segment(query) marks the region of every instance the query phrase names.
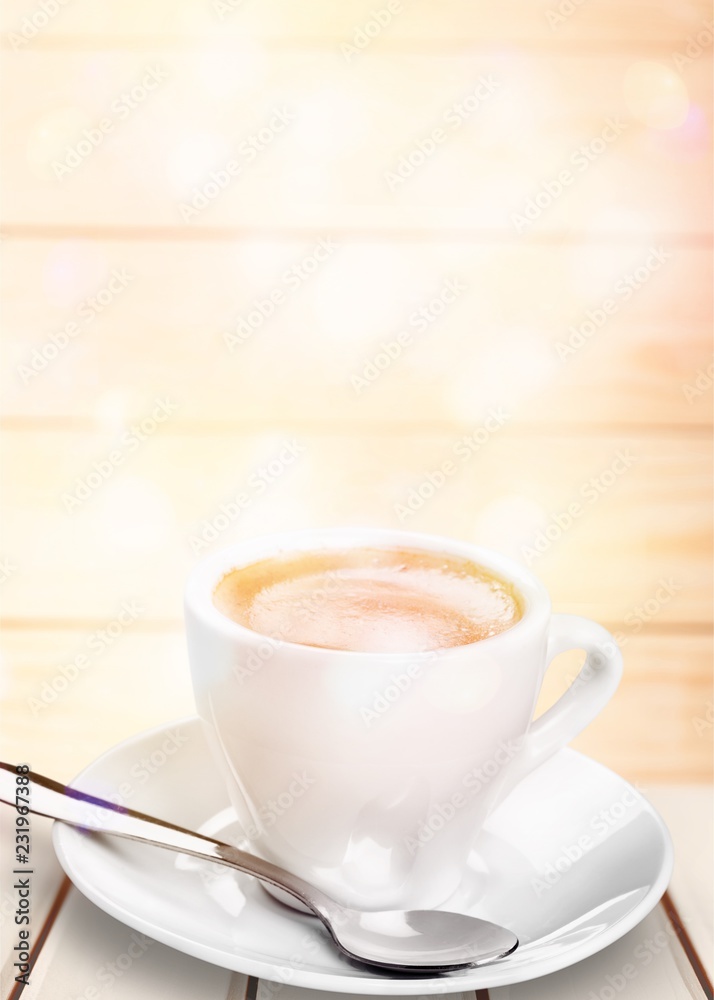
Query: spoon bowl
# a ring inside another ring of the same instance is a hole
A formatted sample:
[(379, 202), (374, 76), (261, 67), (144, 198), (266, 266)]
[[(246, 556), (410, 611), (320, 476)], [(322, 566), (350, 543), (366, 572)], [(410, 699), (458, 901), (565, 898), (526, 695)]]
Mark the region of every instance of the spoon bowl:
[(516, 936), (499, 925), (467, 915), (448, 911), (428, 910), (360, 912), (353, 910), (344, 910), (345, 920), (332, 924), (331, 933), (340, 950), (349, 957), (374, 966), (404, 972), (437, 973), (468, 966), (488, 964), (511, 953), (519, 945)]

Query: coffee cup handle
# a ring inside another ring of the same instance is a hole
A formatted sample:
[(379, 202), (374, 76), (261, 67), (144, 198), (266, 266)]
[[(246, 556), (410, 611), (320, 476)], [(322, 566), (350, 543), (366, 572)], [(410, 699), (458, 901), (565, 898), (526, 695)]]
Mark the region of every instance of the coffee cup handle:
[(607, 630), (591, 620), (570, 614), (554, 614), (551, 619), (547, 641), (546, 670), (558, 654), (574, 649), (583, 649), (586, 653), (585, 661), (578, 675), (559, 699), (533, 722), (523, 740), (523, 745), (498, 798), (504, 797), (519, 782), (573, 739), (601, 712), (613, 695), (621, 678), (623, 665), (621, 652), (615, 640)]

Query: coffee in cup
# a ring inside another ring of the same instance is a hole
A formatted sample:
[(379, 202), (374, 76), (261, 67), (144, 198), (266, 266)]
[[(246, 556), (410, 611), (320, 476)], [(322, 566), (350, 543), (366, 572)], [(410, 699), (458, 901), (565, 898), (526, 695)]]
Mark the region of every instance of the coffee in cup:
[(408, 548), (360, 547), (285, 553), (230, 570), (219, 582), (212, 597), (216, 608), (230, 619), (268, 637), (320, 648), (378, 653), (432, 650), (468, 644), (500, 634), (522, 618), (521, 601), (513, 584), (464, 557)]

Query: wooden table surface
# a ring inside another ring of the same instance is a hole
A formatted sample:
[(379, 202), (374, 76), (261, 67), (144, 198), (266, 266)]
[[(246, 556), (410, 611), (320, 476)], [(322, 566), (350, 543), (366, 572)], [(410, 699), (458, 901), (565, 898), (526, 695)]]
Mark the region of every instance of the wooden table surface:
[[(0, 550), (3, 640), (2, 757), (67, 780), (110, 745), (142, 729), (193, 712), (180, 612), (183, 581), (202, 553), (265, 531), (350, 523), (402, 527), (470, 539), (530, 563), (551, 590), (555, 609), (591, 616), (611, 628), (623, 647), (626, 674), (615, 699), (573, 745), (661, 796), (685, 853), (699, 853), (712, 773), (711, 348), (711, 8), (705, 1), (515, 0), (478, 6), (465, 0), (289, 4), (288, 0), (7, 1), (0, 15), (5, 76), (2, 222), (3, 535)], [(66, 899), (37, 969), (41, 999), (82, 993), (82, 969), (98, 961), (71, 929), (89, 905), (73, 892)], [(169, 996), (228, 996), (227, 976), (173, 955)], [(553, 702), (573, 676), (577, 658), (564, 655), (547, 674), (541, 704)], [(703, 914), (708, 900), (690, 865), (683, 878)], [(500, 998), (546, 996), (536, 987), (495, 991)], [(59, 954), (68, 978), (41, 978)], [(159, 945), (140, 963), (146, 971), (161, 966)], [(49, 909), (58, 885), (50, 876), (41, 904)], [(91, 947), (115, 947), (117, 928)], [(119, 983), (110, 996), (140, 995)]]

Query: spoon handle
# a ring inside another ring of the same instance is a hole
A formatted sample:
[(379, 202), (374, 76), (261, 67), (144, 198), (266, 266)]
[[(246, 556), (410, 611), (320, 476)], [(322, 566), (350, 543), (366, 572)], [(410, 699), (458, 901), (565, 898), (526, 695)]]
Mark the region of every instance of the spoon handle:
[(16, 781), (19, 773), (13, 765), (0, 761), (0, 800), (19, 809), (52, 818), (88, 831), (115, 835), (139, 842), (161, 847), (231, 867), (257, 878), (289, 893), (311, 909), (324, 922), (328, 912), (340, 908), (337, 904), (311, 885), (280, 867), (242, 850), (168, 822), (80, 791), (31, 771), (25, 773), (28, 783)]

